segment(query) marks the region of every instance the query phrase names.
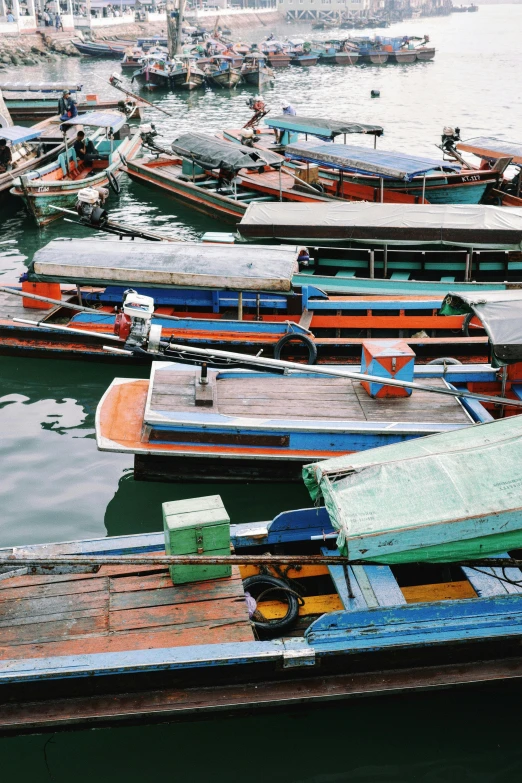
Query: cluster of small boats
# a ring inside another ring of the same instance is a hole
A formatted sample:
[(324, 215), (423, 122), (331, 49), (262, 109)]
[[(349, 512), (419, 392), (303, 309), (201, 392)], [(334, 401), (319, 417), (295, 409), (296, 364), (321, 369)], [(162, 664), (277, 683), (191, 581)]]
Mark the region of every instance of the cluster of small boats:
[[(7, 619), (0, 631), (0, 730), (13, 732), (145, 718), (186, 718), (213, 713), (428, 688), (522, 680), (522, 621), (522, 519), (519, 468), (522, 451), (522, 228), (521, 145), (485, 136), (465, 141), (445, 128), (444, 156), (432, 159), (376, 149), (382, 127), (325, 118), (267, 115), (260, 108), (245, 129), (226, 129), (218, 136), (185, 132), (164, 149), (151, 125), (126, 134), (124, 117), (103, 113), (64, 124), (66, 129), (97, 126), (91, 137), (101, 157), (78, 163), (67, 138), (57, 160), (14, 182), (41, 223), (79, 196), (74, 212), (85, 227), (120, 235), (118, 239), (55, 239), (36, 252), (22, 280), (0, 288), (0, 353), (150, 365), (150, 378), (115, 377), (99, 404), (95, 418), (98, 449), (133, 456), (135, 479), (147, 481), (305, 481), (311, 507), (279, 513), (273, 520), (232, 524), (219, 495), (163, 503), (163, 532), (0, 549), (0, 607)], [(237, 223), (237, 233), (209, 232), (198, 242), (185, 243), (112, 222), (94, 188), (122, 171), (211, 216)], [(348, 135), (370, 137), (374, 146), (347, 144)]]

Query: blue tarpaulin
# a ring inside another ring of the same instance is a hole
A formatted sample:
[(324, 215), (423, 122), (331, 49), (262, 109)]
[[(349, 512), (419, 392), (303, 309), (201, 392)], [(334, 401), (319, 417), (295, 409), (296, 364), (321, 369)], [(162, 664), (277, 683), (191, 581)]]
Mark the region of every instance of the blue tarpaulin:
[(380, 178), (402, 180), (409, 181), (415, 177), (435, 170), (459, 171), (462, 166), (441, 160), (419, 157), (397, 152), (380, 150), (343, 144), (308, 142), (301, 142), (286, 146), (285, 154), (286, 158), (316, 163), (340, 170), (375, 176)]
[(0, 128), (0, 137), (10, 141), (14, 144), (17, 144), (32, 140), (40, 137), (42, 131), (19, 126), (10, 126), (8, 127)]

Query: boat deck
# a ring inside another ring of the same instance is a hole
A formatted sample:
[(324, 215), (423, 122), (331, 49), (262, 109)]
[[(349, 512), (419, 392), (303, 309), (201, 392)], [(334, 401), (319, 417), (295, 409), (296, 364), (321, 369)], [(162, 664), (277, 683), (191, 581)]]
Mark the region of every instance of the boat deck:
[(157, 566), (101, 566), (96, 574), (76, 573), (47, 576), (24, 575), (0, 580), (0, 660), (139, 650), (229, 642), (254, 641), (239, 570), (234, 566), (232, 578), (174, 586), (166, 568)]

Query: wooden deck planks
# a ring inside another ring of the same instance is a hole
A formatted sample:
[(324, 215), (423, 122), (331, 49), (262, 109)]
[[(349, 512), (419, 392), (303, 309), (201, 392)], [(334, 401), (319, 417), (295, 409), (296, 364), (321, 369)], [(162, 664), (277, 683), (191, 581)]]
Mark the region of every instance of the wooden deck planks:
[(102, 567), (97, 574), (15, 577), (0, 592), (0, 659), (40, 657), (97, 652), (116, 651), (221, 642), (252, 641), (253, 635), (249, 619), (239, 570), (235, 567), (232, 578), (174, 587), (166, 569), (160, 566), (124, 566), (120, 567)]

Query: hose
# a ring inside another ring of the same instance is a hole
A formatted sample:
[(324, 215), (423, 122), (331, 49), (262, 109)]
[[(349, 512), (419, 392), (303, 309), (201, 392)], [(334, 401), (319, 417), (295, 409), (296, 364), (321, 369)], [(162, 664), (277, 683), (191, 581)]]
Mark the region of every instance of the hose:
[(290, 588), (286, 582), (269, 575), (258, 574), (244, 580), (243, 584), (245, 591), (248, 591), (257, 602), (269, 593), (275, 593), (283, 594), (288, 604), (288, 608), (284, 617), (272, 620), (268, 620), (263, 617), (262, 612), (258, 607), (251, 620), (256, 628), (270, 634), (278, 634), (284, 629), (288, 628), (295, 623), (298, 618), (299, 612), (299, 604), (303, 605), (303, 600), (295, 591)]

